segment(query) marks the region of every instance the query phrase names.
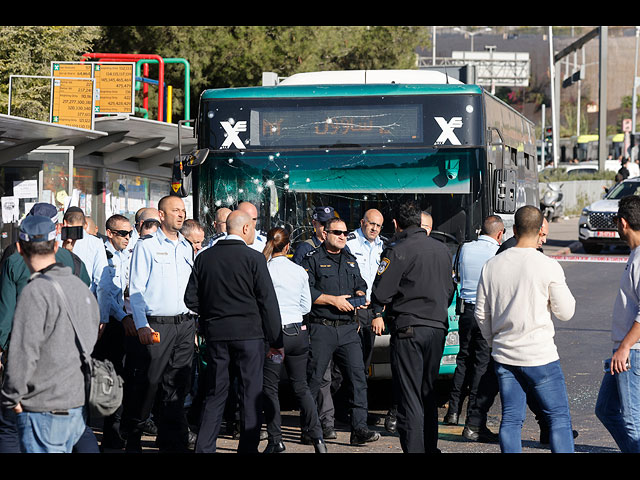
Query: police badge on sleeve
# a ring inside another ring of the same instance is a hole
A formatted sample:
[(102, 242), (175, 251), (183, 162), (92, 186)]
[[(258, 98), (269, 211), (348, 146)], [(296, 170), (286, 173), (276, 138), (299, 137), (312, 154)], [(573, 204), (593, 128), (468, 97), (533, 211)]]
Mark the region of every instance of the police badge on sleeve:
[(390, 263), (390, 261), (388, 258), (384, 257), (385, 258), (382, 258), (378, 267), (378, 269), (377, 274), (380, 275), (386, 270)]

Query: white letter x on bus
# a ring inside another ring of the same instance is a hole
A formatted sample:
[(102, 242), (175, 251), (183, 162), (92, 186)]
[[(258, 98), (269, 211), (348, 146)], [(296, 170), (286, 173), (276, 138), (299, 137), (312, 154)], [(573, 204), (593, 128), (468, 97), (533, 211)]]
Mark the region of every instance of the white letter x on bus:
[(227, 137), (223, 143), (220, 148), (229, 148), (232, 143), (239, 149), (244, 149), (245, 146), (237, 135), (241, 132), (246, 132), (247, 128), (247, 121), (239, 121), (233, 126), (228, 122), (220, 122), (222, 126), (227, 134)]
[(463, 124), (462, 117), (454, 117), (447, 123), (443, 117), (434, 117), (434, 118), (442, 130), (442, 132), (434, 144), (444, 144), (447, 139), (454, 145), (461, 145), (461, 143), (458, 139), (453, 131), (454, 128), (461, 128)]

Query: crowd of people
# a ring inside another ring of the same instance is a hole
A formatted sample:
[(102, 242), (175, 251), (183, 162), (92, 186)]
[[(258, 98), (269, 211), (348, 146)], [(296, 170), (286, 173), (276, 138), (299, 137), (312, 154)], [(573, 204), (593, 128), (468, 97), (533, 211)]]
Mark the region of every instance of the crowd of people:
[[(394, 206), (392, 239), (381, 236), (385, 216), (377, 209), (366, 210), (354, 232), (331, 206), (315, 207), (312, 216), (313, 236), (294, 246), (287, 230), (277, 226), (265, 234), (257, 230), (257, 206), (243, 201), (235, 209), (221, 208), (215, 213), (214, 235), (205, 240), (205, 227), (187, 216), (183, 199), (170, 195), (161, 199), (157, 207), (138, 210), (133, 223), (123, 214), (107, 218), (104, 236), (91, 229), (93, 223), (78, 207), (69, 207), (60, 221), (55, 206), (38, 202), (19, 225), (19, 240), (4, 251), (0, 263), (0, 347), (2, 354), (0, 453), (65, 452), (94, 453), (112, 448), (140, 454), (144, 435), (155, 435), (159, 452), (214, 453), (223, 424), (238, 436), (238, 453), (257, 453), (260, 441), (266, 439), (265, 453), (284, 452), (278, 387), (285, 372), (300, 410), (301, 442), (317, 453), (329, 452), (325, 440), (336, 438), (335, 418), (343, 418), (350, 426), (350, 444), (364, 446), (381, 438), (369, 413), (367, 377), (376, 336), (389, 332), (392, 396), (384, 428), (398, 435), (405, 453), (438, 453), (438, 415), (435, 386), (448, 328), (448, 308), (457, 297), (460, 347), (445, 423), (458, 424), (465, 394), (468, 400), (463, 436), (472, 441), (499, 442), (502, 452), (521, 452), (521, 431), (527, 404), (537, 417), (542, 443), (549, 443), (553, 452), (573, 452), (576, 433), (572, 428), (565, 383), (556, 346), (551, 315), (563, 322), (572, 319), (576, 305), (559, 263), (540, 252), (549, 228), (538, 208), (527, 206), (516, 210), (512, 237), (505, 242), (505, 223), (497, 214), (485, 218), (478, 239), (462, 244), (456, 255), (430, 235), (434, 218), (411, 202)], [(614, 353), (600, 392), (596, 413), (623, 451), (640, 450), (633, 371), (640, 342), (637, 318), (639, 300), (635, 248), (640, 242), (640, 197), (622, 199), (616, 219), (621, 236), (633, 249), (614, 309)], [(93, 358), (110, 361), (124, 381), (124, 397), (119, 410), (102, 419), (102, 437), (98, 443), (87, 411), (80, 345), (91, 349)], [(498, 394), (503, 408), (498, 435), (486, 426), (487, 413)]]

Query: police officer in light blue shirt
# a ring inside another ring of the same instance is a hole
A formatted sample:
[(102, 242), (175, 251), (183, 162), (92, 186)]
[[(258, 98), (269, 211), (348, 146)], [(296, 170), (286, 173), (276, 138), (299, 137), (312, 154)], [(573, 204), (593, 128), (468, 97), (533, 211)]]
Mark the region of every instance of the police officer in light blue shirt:
[(84, 229), (86, 222), (83, 210), (78, 207), (72, 206), (66, 210), (64, 217), (64, 227), (81, 227), (82, 231), (82, 238), (62, 241), (63, 246), (67, 245), (71, 242), (73, 253), (79, 257), (84, 263), (90, 278), (90, 289), (96, 298), (100, 308), (101, 325), (109, 321), (109, 313), (111, 293), (111, 282), (109, 276), (105, 271), (108, 266), (106, 253), (104, 247), (103, 241), (93, 235), (88, 234)]
[[(443, 421), (448, 424), (457, 424), (462, 402), (461, 392), (464, 384), (468, 384), (469, 392), (468, 406), (473, 406), (480, 379), (486, 370), (490, 357), (490, 350), (478, 327), (474, 316), (477, 286), (481, 271), (486, 261), (493, 257), (499, 249), (505, 231), (502, 219), (496, 215), (491, 215), (484, 220), (480, 234), (477, 240), (463, 244), (460, 248), (457, 257), (453, 259), (454, 267), (460, 286), (460, 297), (463, 301), (462, 312), (459, 313), (459, 340), (460, 348), (456, 361), (456, 367), (449, 399), (449, 407)], [(470, 434), (469, 428), (474, 428), (466, 424), (463, 434), (468, 439)], [(483, 436), (485, 432), (486, 426), (482, 426)], [(475, 436), (479, 435), (479, 431), (474, 431)]]
[[(238, 205), (237, 209), (246, 213), (250, 216), (255, 226), (257, 225), (258, 216), (258, 212), (256, 206), (249, 202), (242, 202)], [(248, 246), (262, 253), (266, 244), (266, 237), (256, 228), (256, 231), (253, 243)]]
[(380, 256), (384, 248), (384, 241), (380, 235), (384, 219), (383, 215), (377, 209), (371, 209), (366, 211), (361, 220), (361, 225), (356, 231), (351, 234), (347, 244), (349, 251), (356, 257), (360, 272), (367, 284), (366, 299), (370, 300), (371, 291), (377, 272), (380, 262)]
[[(129, 219), (122, 215), (117, 214), (111, 216), (106, 223), (106, 240), (103, 247), (106, 253), (108, 265), (105, 270), (110, 281), (109, 286), (104, 289), (109, 289), (108, 316), (108, 323), (101, 324), (100, 335), (93, 352), (93, 356), (100, 360), (108, 359), (112, 362), (116, 371), (119, 375), (123, 375), (125, 350), (125, 336), (138, 337), (131, 315), (126, 313), (125, 304), (125, 292), (128, 286), (130, 257), (129, 245), (133, 230)], [(120, 425), (122, 410), (121, 408), (103, 420), (103, 435), (101, 441), (101, 448), (120, 449), (124, 446), (124, 441), (120, 435)]]
[(122, 426), (127, 434), (126, 451), (141, 452), (140, 441), (144, 427), (159, 389), (159, 412), (157, 445), (162, 452), (188, 452), (188, 429), (184, 409), (184, 403), (190, 387), (190, 374), (194, 349), (195, 329), (195, 320), (184, 303), (184, 295), (193, 264), (193, 251), (191, 245), (180, 233), (186, 214), (183, 200), (176, 196), (167, 196), (160, 200), (158, 207), (161, 226), (154, 235), (138, 242), (132, 254), (129, 285), (130, 301), (138, 337), (127, 337), (127, 353), (125, 371), (125, 395)]

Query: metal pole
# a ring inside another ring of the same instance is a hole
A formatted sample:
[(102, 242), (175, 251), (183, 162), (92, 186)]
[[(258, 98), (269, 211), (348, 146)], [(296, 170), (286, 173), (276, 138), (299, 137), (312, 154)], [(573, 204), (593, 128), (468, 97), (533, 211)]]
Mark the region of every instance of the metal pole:
[(436, 26), (432, 26), (433, 33), (432, 34), (432, 66), (436, 66)]
[(555, 76), (556, 78), (553, 50), (553, 41), (552, 26), (549, 26), (549, 50), (550, 58), (549, 62), (550, 68), (550, 77), (552, 112), (552, 156), (554, 169), (557, 167), (558, 154), (557, 156), (558, 148), (558, 144), (557, 140), (558, 136), (557, 127), (557, 115), (558, 107), (556, 99)]
[(638, 59), (638, 42), (640, 35), (640, 26), (635, 26), (635, 35), (636, 39), (635, 46), (635, 62), (633, 83), (632, 106), (632, 133), (635, 134), (636, 132), (637, 97), (636, 96), (637, 83), (636, 79), (637, 75)]
[(603, 172), (607, 153), (607, 133), (606, 129), (607, 121), (607, 44), (608, 26), (600, 26), (600, 49), (599, 68), (600, 72), (599, 85), (599, 119), (598, 142), (598, 157), (599, 171)]
[(545, 141), (546, 117), (545, 119), (546, 113), (546, 106), (547, 105), (543, 104), (541, 106), (542, 110), (541, 117), (541, 126), (542, 130), (541, 137), (542, 142), (541, 155), (541, 167), (544, 168), (545, 164)]

